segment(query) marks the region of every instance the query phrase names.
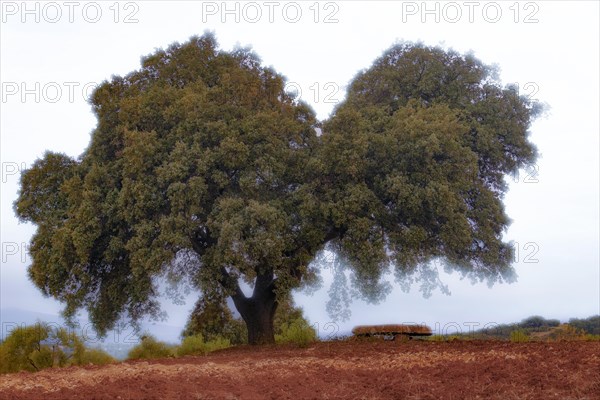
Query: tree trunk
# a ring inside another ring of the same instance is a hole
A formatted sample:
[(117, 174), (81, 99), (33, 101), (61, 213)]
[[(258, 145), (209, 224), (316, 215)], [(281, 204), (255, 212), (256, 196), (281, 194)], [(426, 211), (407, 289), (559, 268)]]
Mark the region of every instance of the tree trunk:
[(275, 343), (273, 321), (277, 302), (263, 299), (257, 299), (253, 297), (240, 300), (234, 298), (234, 302), (244, 321), (245, 321), (248, 333), (248, 343), (253, 345), (260, 344), (270, 344)]
[(247, 326), (248, 334), (248, 343), (253, 345), (262, 344), (270, 344), (275, 343), (273, 322), (275, 313), (277, 306), (276, 296), (274, 290), (275, 282), (272, 271), (257, 276), (252, 297), (245, 297), (241, 291), (232, 296), (236, 308), (240, 313)]

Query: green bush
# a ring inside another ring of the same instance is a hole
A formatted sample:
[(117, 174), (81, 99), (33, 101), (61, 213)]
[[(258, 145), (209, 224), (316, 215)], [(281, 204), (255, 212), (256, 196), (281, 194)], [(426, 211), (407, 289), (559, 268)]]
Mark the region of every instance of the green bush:
[(600, 335), (589, 334), (585, 334), (582, 339), (582, 340), (587, 341), (596, 341), (600, 342)]
[(90, 364), (99, 365), (103, 365), (113, 363), (117, 361), (111, 355), (104, 351), (100, 349), (86, 349), (82, 355), (78, 363), (80, 365), (86, 365)]
[(560, 325), (560, 321), (555, 319), (546, 319), (540, 316), (532, 316), (523, 320), (518, 324), (521, 328), (532, 329), (537, 329), (539, 330), (543, 328), (555, 327)]
[(149, 359), (171, 357), (175, 355), (175, 347), (159, 341), (151, 336), (147, 335), (142, 337), (141, 343), (131, 349), (128, 354), (128, 359)]
[(231, 346), (229, 339), (217, 337), (209, 341), (205, 342), (201, 334), (197, 334), (197, 335), (185, 337), (180, 346), (177, 347), (176, 352), (177, 356), (182, 356), (192, 354), (205, 354), (217, 350), (227, 348)]
[(301, 347), (306, 347), (311, 343), (316, 341), (317, 339), (316, 331), (309, 325), (307, 321), (302, 318), (297, 318), (291, 322), (281, 325), (281, 333), (275, 335), (276, 343), (293, 343)]
[(443, 335), (438, 334), (430, 336), (426, 339), (425, 340), (437, 342), (445, 342), (461, 340), (462, 341), (469, 340), (473, 339), (472, 338), (466, 335)]
[(211, 352), (222, 349), (227, 348), (231, 346), (231, 344), (229, 340), (224, 338), (216, 338), (212, 340), (205, 343), (205, 351), (206, 353)]
[(570, 319), (568, 323), (569, 325), (582, 330), (587, 334), (596, 335), (600, 335), (600, 315), (596, 315), (585, 319), (580, 319), (574, 318)]
[(43, 346), (38, 350), (32, 351), (28, 356), (28, 360), (36, 372), (42, 369), (50, 368), (58, 364), (57, 366), (62, 366), (60, 362), (60, 355), (58, 355), (58, 363), (55, 363), (55, 351), (51, 350), (48, 346)]
[(518, 343), (529, 342), (529, 336), (528, 332), (522, 329), (518, 329), (513, 331), (510, 333), (510, 341), (514, 343)]
[(549, 336), (549, 340), (562, 341), (571, 341), (584, 340), (586, 333), (582, 330), (572, 326), (569, 324), (562, 324), (553, 330)]
[(181, 345), (177, 349), (177, 356), (182, 356), (196, 353), (203, 352), (205, 344), (203, 338), (201, 334), (196, 334), (198, 335), (188, 336), (183, 339)]
[(88, 364), (103, 364), (114, 361), (108, 354), (96, 349), (90, 350), (85, 348), (83, 340), (74, 333), (62, 328), (54, 327), (47, 323), (39, 322), (34, 325), (15, 328), (0, 346), (0, 373), (18, 372), (22, 370), (31, 371), (38, 371), (46, 368)]
[(52, 367), (60, 367), (74, 364), (74, 359), (84, 351), (83, 341), (73, 333), (69, 333), (66, 329), (54, 327), (45, 323), (39, 322), (33, 325), (15, 328), (1, 345), (2, 362), (0, 366), (0, 372), (4, 373), (15, 372), (23, 370), (36, 371)]
[[(40, 343), (49, 337), (49, 328), (43, 324), (39, 323), (32, 326), (15, 328), (1, 345), (0, 352), (1, 357), (0, 372), (4, 373), (15, 372), (22, 370), (35, 371), (52, 366), (51, 359), (49, 365), (45, 354), (47, 349)], [(35, 354), (42, 352), (40, 355)]]
[(243, 344), (247, 342), (247, 332), (245, 324), (243, 320), (234, 318), (224, 298), (206, 295), (202, 297), (198, 300), (182, 333), (183, 338), (190, 336), (201, 335), (207, 341), (216, 340), (220, 338), (224, 338), (229, 340), (231, 344)]

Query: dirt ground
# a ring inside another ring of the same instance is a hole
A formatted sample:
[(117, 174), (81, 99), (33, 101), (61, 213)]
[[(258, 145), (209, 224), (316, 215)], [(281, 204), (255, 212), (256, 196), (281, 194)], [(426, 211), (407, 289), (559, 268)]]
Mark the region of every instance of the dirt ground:
[(600, 342), (517, 343), (478, 341), (434, 342), (414, 341), (400, 342), (345, 342), (319, 343), (304, 349), (289, 347), (241, 347), (228, 349), (209, 355), (147, 361), (135, 361), (103, 366), (73, 367), (31, 373), (25, 372), (0, 376), (0, 399), (231, 399), (504, 399), (600, 399)]

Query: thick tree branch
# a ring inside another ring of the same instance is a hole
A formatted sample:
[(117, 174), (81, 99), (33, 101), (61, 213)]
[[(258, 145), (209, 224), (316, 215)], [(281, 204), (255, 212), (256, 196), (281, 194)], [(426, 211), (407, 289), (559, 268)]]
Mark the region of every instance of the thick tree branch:
[(256, 298), (264, 296), (265, 293), (272, 290), (274, 287), (275, 281), (274, 277), (274, 273), (272, 269), (268, 269), (266, 272), (262, 273), (257, 272), (257, 276), (255, 282), (252, 298)]
[(340, 229), (335, 228), (331, 228), (327, 234), (325, 236), (323, 243), (328, 243), (328, 242), (337, 238), (343, 236), (343, 231)]
[(240, 287), (239, 284), (235, 278), (231, 276), (225, 267), (221, 267), (221, 276), (218, 280), (221, 285), (228, 291), (232, 292), (232, 298), (247, 299)]
[(208, 247), (215, 245), (217, 241), (211, 237), (210, 233), (206, 227), (202, 227), (194, 232), (190, 237), (190, 242), (194, 251), (200, 256), (202, 256)]

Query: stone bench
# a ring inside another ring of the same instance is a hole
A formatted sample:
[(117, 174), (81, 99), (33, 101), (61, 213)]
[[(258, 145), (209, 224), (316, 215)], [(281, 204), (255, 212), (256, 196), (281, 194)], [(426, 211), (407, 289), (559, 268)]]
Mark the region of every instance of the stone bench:
[(384, 339), (393, 340), (399, 335), (407, 336), (410, 339), (417, 336), (431, 336), (432, 334), (431, 328), (425, 325), (414, 325), (392, 324), (386, 324), (384, 325), (365, 325), (357, 326), (352, 329), (352, 333), (357, 337), (383, 337)]

